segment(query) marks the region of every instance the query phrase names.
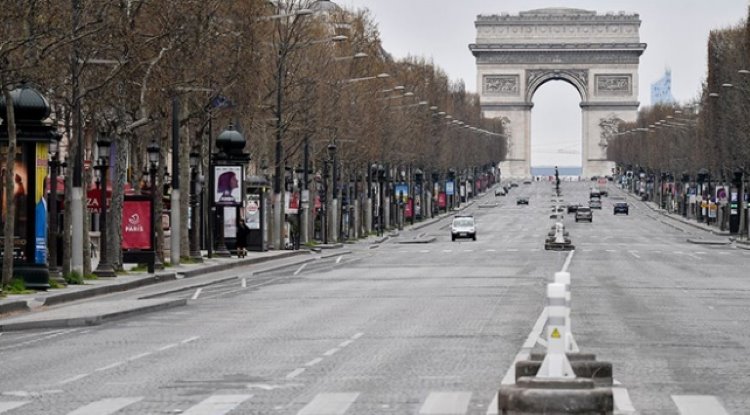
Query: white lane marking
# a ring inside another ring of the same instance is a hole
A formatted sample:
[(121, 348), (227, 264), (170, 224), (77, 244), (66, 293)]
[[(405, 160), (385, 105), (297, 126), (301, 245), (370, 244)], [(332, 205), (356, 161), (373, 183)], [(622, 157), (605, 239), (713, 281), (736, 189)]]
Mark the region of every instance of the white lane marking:
[(178, 346), (177, 342), (172, 344), (169, 344), (158, 349), (156, 350), (159, 351), (165, 351)]
[(293, 274), (294, 276), (299, 275), (300, 272), (306, 267), (307, 263), (303, 263)]
[(200, 338), (200, 336), (194, 336), (187, 339), (181, 341), (180, 343), (182, 344), (186, 344), (194, 341)]
[(673, 395), (671, 396), (681, 415), (701, 415), (705, 414), (718, 415), (728, 415), (728, 413), (715, 396), (703, 395)]
[(304, 368), (297, 368), (288, 374), (286, 376), (287, 379), (292, 379), (303, 373), (306, 369)]
[(572, 260), (572, 258), (575, 252), (575, 250), (571, 250), (573, 251), (570, 251), (566, 259), (562, 269), (561, 272), (567, 272), (567, 270)]
[(427, 398), (425, 402), (420, 409), (419, 414), (429, 414), (433, 415), (440, 414), (463, 414), (467, 411), (472, 393), (470, 392), (432, 392)]
[(297, 413), (299, 415), (342, 415), (348, 410), (351, 405), (358, 397), (360, 393), (321, 393), (316, 395), (314, 399)]
[(202, 291), (202, 288), (198, 288), (195, 292), (191, 299), (193, 300), (197, 300), (200, 295)]
[(708, 307), (710, 310), (714, 310), (716, 309), (712, 306), (708, 306)]
[(21, 338), (30, 337), (39, 335), (43, 336), (34, 339), (4, 347), (0, 349), (0, 351), (15, 349), (19, 348), (19, 347), (36, 343), (46, 340), (54, 338), (65, 334), (73, 332), (75, 330), (66, 330), (64, 331), (51, 331), (27, 336), (19, 337)]
[(695, 252), (695, 254), (706, 254), (706, 252), (702, 251), (699, 251)]
[(128, 361), (132, 361), (137, 360), (150, 355), (153, 354), (150, 352), (145, 352), (131, 357), (126, 360)]
[(634, 252), (636, 251), (630, 251), (630, 254), (636, 258), (639, 259), (642, 258)]
[(431, 251), (429, 250), (421, 250), (418, 252), (423, 253), (428, 253)]
[(103, 399), (86, 405), (68, 413), (68, 415), (105, 415), (112, 414), (143, 399), (143, 397), (124, 397), (120, 398)]
[(306, 363), (305, 366), (309, 366), (307, 367), (313, 366), (319, 363), (324, 359), (322, 358), (316, 358), (312, 360), (311, 361)]
[(62, 385), (74, 382), (89, 376), (89, 374), (85, 373), (87, 374), (80, 374), (76, 376), (66, 379), (62, 381), (58, 382), (58, 385)]
[(343, 258), (343, 254), (342, 256), (338, 256), (335, 262), (337, 264), (339, 264)]
[(471, 249), (467, 249), (463, 250), (463, 252), (473, 252), (473, 250)]
[(496, 252), (496, 249), (487, 249), (486, 252)]
[(450, 253), (454, 251), (450, 250), (444, 250), (441, 252), (446, 253)]
[(213, 395), (185, 411), (181, 415), (224, 415), (228, 413), (245, 401), (251, 398), (254, 395)]
[(506, 252), (517, 252), (520, 250), (516, 249), (506, 249)]
[(635, 409), (633, 406), (626, 388), (620, 387), (613, 387), (612, 389), (614, 402), (615, 406), (615, 413), (619, 414), (623, 414), (635, 413)]
[(498, 404), (498, 394), (496, 393), (486, 413), (486, 415), (496, 415), (499, 413)]
[(122, 361), (118, 361), (109, 365), (95, 369), (95, 371), (105, 371), (122, 365), (126, 362)]
[(30, 402), (28, 401), (10, 401), (6, 402), (0, 402), (0, 413), (1, 413), (17, 408), (26, 404)]
[(348, 346), (349, 345), (355, 341), (353, 340), (346, 340), (338, 345), (339, 348), (344, 348)]
[(326, 356), (331, 356), (341, 350), (338, 348), (333, 348), (327, 351), (322, 355)]
[(242, 278), (241, 283), (241, 287), (243, 288), (247, 288), (247, 280), (246, 278)]
[(606, 252), (613, 253), (618, 251), (611, 249), (607, 249)]
[(357, 333), (350, 338), (354, 340), (358, 339), (364, 335), (364, 333), (363, 332), (359, 332)]

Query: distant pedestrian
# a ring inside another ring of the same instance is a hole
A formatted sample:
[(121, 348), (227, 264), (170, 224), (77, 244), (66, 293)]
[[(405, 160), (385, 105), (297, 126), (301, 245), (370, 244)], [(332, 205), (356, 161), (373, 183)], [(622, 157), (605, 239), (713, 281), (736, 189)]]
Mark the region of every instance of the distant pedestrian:
[(239, 219), (236, 236), (236, 244), (237, 254), (238, 258), (245, 258), (247, 251), (247, 241), (248, 235), (250, 230), (245, 223), (244, 219)]

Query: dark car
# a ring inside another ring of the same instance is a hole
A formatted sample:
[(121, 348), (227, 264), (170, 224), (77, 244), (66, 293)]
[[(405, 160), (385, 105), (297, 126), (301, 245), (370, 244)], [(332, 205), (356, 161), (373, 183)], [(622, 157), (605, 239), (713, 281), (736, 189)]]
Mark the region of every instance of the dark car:
[(584, 221), (592, 222), (593, 220), (593, 212), (591, 208), (581, 206), (583, 207), (579, 207), (575, 214), (575, 222)]
[(518, 206), (519, 205), (529, 205), (529, 199), (525, 197), (521, 197), (516, 200)]
[(509, 185), (512, 187), (518, 187), (518, 184), (515, 182), (513, 182)]
[(625, 215), (629, 215), (629, 207), (627, 203), (625, 202), (618, 202), (614, 204), (614, 207), (613, 214), (624, 213)]
[(575, 213), (581, 205), (576, 203), (572, 203), (567, 205), (567, 213)]

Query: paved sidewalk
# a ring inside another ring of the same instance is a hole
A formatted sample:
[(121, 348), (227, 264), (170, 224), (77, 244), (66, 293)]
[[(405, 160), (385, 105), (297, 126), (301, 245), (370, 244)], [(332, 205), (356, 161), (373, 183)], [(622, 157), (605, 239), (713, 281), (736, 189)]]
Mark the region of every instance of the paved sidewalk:
[[(712, 245), (728, 245), (734, 242), (740, 247), (744, 248), (744, 241), (738, 241), (730, 237), (730, 232), (726, 230), (722, 231), (719, 227), (694, 220), (695, 219), (689, 219), (678, 214), (672, 213), (660, 208), (654, 201), (642, 201), (636, 196), (622, 189), (618, 189), (624, 194), (631, 199), (642, 203), (656, 213), (660, 214), (672, 221), (689, 226), (696, 229), (706, 232), (715, 236), (711, 237), (697, 236), (686, 239), (689, 243)], [(750, 249), (749, 245), (744, 249)]]
[(308, 254), (309, 250), (281, 251), (249, 252), (247, 258), (204, 258), (204, 262), (200, 263), (183, 264), (150, 274), (143, 272), (123, 274), (113, 278), (105, 278), (94, 280), (87, 280), (81, 285), (70, 285), (60, 288), (20, 295), (10, 295), (0, 299), (0, 318), (15, 314), (38, 310), (44, 307), (54, 306), (64, 303), (117, 292), (121, 292), (157, 283), (222, 271), (237, 267), (262, 263), (294, 256)]

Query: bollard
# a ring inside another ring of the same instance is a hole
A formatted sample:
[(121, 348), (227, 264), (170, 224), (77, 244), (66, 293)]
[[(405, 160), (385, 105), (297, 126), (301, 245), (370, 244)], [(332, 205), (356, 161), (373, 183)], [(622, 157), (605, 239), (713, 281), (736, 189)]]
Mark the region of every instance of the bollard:
[(566, 288), (564, 284), (551, 283), (547, 287), (548, 318), (547, 323), (547, 351), (545, 358), (539, 371), (536, 377), (546, 377), (569, 378), (576, 377), (566, 355), (566, 340), (567, 336), (566, 325)]
[(566, 287), (566, 330), (567, 334), (566, 339), (566, 346), (565, 348), (566, 352), (579, 352), (579, 349), (573, 335), (571, 327), (571, 311), (572, 307), (571, 300), (570, 277), (570, 273), (566, 272), (556, 272), (554, 276), (555, 283), (564, 284)]
[(566, 243), (565, 242), (564, 236), (563, 225), (560, 221), (555, 224), (556, 229), (555, 232), (555, 243), (562, 244)]

